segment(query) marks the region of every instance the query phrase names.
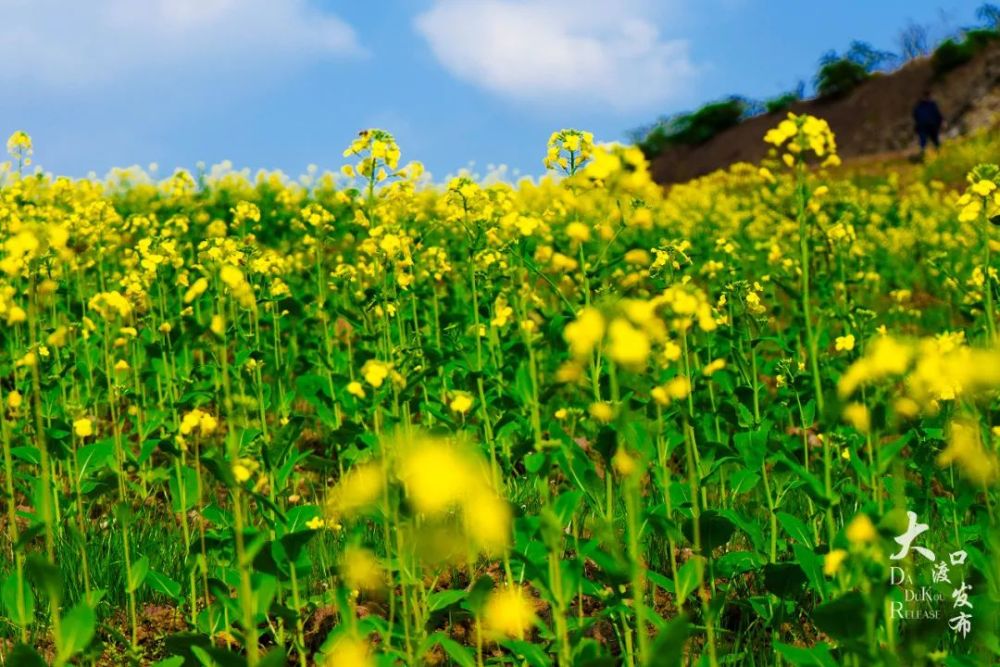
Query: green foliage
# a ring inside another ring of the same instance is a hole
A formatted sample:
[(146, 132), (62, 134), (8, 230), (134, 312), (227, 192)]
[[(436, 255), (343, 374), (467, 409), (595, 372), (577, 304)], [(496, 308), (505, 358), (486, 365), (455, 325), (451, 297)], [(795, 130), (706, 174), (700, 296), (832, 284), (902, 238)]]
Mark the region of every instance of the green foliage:
[(898, 62), (898, 57), (890, 52), (879, 50), (865, 42), (853, 41), (842, 56), (835, 51), (828, 52), (820, 59), (820, 67), (814, 79), (814, 86), (820, 98), (843, 96), (868, 79), (872, 73)]
[(862, 64), (843, 56), (822, 63), (813, 83), (820, 98), (837, 97), (845, 95), (867, 80), (870, 76), (869, 70)]
[(920, 168), (921, 179), (925, 182), (937, 181), (958, 186), (965, 182), (966, 174), (976, 165), (981, 162), (984, 155), (1000, 155), (1000, 133), (994, 128), (985, 128), (958, 141), (947, 142), (937, 154)]
[(951, 38), (941, 43), (935, 50), (932, 56), (932, 66), (935, 74), (942, 75), (970, 61), (974, 57), (974, 52), (970, 45), (965, 41), (957, 42)]
[(972, 60), (979, 52), (1000, 39), (1000, 31), (993, 29), (975, 29), (966, 31), (960, 39), (948, 39), (942, 42), (933, 53), (931, 61), (935, 76), (941, 76), (962, 65)]
[(861, 66), (869, 73), (895, 65), (898, 61), (898, 56), (890, 51), (879, 50), (869, 43), (856, 40), (851, 42), (848, 49), (843, 57)]
[(802, 99), (801, 93), (796, 92), (787, 92), (769, 99), (764, 102), (766, 113), (778, 113), (786, 111), (796, 102)]
[(720, 133), (739, 124), (747, 115), (750, 105), (747, 99), (734, 96), (724, 100), (707, 104), (693, 112), (680, 114), (658, 124), (647, 133), (637, 144), (648, 158), (660, 154), (666, 147), (684, 145), (692, 146), (704, 143)]

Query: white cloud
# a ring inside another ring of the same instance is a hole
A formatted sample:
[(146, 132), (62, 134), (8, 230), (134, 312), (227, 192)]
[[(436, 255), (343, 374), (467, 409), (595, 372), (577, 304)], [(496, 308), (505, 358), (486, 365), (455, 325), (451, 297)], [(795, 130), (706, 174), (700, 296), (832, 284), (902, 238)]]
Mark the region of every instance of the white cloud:
[(415, 18), (416, 30), (426, 39), (438, 61), (456, 77), (501, 95), (555, 107), (577, 106), (582, 103), (608, 106), (620, 111), (636, 110), (685, 97), (698, 69), (691, 61), (687, 41), (661, 38), (651, 0), (436, 0), (431, 8)]
[(362, 52), (352, 27), (337, 17), (316, 8), (306, 0), (0, 0), (0, 81), (62, 90), (88, 88), (134, 76), (154, 76), (164, 73), (189, 72), (194, 76), (208, 72), (245, 71), (251, 67), (300, 63), (315, 57), (356, 55)]

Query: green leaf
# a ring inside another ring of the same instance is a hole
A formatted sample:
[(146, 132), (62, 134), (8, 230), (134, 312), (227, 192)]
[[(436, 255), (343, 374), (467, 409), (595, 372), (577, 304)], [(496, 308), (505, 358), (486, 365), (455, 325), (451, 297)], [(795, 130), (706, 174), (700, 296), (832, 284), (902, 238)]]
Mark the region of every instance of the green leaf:
[(748, 469), (739, 469), (733, 473), (730, 479), (731, 489), (734, 494), (741, 494), (750, 492), (757, 486), (761, 478), (756, 472)]
[(733, 578), (740, 574), (755, 570), (765, 564), (766, 560), (762, 555), (755, 551), (731, 551), (722, 555), (715, 560), (714, 567), (716, 574), (721, 577), (728, 579)]
[[(699, 518), (701, 548), (706, 551), (711, 551), (726, 544), (732, 537), (736, 530), (734, 523), (724, 516), (713, 510), (709, 510), (702, 513)], [(684, 522), (683, 531), (689, 542), (694, 543), (694, 528), (693, 519)]]
[(776, 512), (776, 517), (790, 537), (811, 549), (815, 547), (812, 532), (800, 519), (790, 514), (783, 512)]
[(442, 633), (439, 632), (435, 634), (435, 643), (441, 646), (448, 656), (462, 667), (475, 667), (475, 658), (470, 650)]
[(278, 585), (276, 577), (261, 573), (255, 573), (252, 580), (252, 584), (254, 600), (254, 607), (257, 611), (258, 615), (265, 614), (270, 608), (276, 594)]
[(289, 509), (286, 514), (286, 532), (291, 533), (308, 530), (307, 523), (311, 520), (321, 515), (320, 508), (315, 505), (308, 505), (299, 505)]
[(466, 606), (475, 613), (479, 613), (494, 588), (494, 581), (491, 576), (484, 574), (478, 578), (467, 595)]
[(864, 636), (866, 612), (864, 599), (859, 592), (850, 592), (830, 602), (817, 606), (813, 612), (813, 619), (817, 626), (833, 638), (846, 641)]
[(107, 464), (114, 457), (114, 446), (112, 441), (103, 441), (88, 445), (80, 448), (77, 454), (78, 472), (78, 479), (81, 481), (90, 473), (99, 469)]
[(813, 551), (802, 545), (797, 544), (792, 546), (796, 559), (806, 575), (813, 589), (821, 595), (825, 595), (827, 587), (825, 576), (823, 573), (823, 557), (818, 555)]
[(17, 644), (6, 656), (6, 661), (8, 665), (15, 665), (18, 667), (48, 667), (47, 663), (35, 649), (25, 644)]
[(838, 667), (838, 664), (830, 653), (828, 646), (824, 643), (820, 643), (808, 648), (793, 646), (779, 642), (775, 642), (775, 650), (795, 667)]
[(646, 662), (646, 667), (681, 667), (683, 660), (684, 646), (691, 632), (692, 626), (686, 615), (682, 614), (669, 622), (658, 635)]
[(132, 563), (133, 564), (129, 573), (127, 591), (132, 592), (138, 589), (144, 581), (149, 571), (149, 558), (144, 556)]
[(553, 504), (553, 509), (560, 522), (561, 527), (569, 525), (575, 512), (578, 508), (584, 496), (583, 492), (574, 490), (575, 491), (568, 491), (558, 496)]
[(228, 462), (213, 457), (205, 456), (201, 460), (203, 467), (209, 471), (216, 479), (228, 488), (234, 488), (237, 484), (232, 472), (231, 468)]
[(159, 661), (153, 664), (151, 667), (183, 667), (185, 660), (183, 656), (172, 656)]
[(757, 429), (736, 433), (733, 437), (733, 443), (735, 448), (740, 455), (747, 469), (756, 471), (762, 467), (767, 451), (767, 446), (771, 423), (765, 419)]
[(816, 403), (815, 399), (810, 399), (802, 409), (802, 417), (803, 423), (807, 426), (811, 425), (814, 423), (816, 411)]
[(186, 512), (195, 506), (197, 499), (197, 488), (198, 484), (197, 471), (189, 466), (182, 466), (179, 470), (175, 468), (171, 473), (168, 483), (172, 510), (176, 513)]
[(247, 663), (246, 659), (242, 656), (226, 650), (212, 646), (207, 646), (191, 645), (190, 651), (201, 663), (205, 667), (246, 667)]
[(146, 580), (150, 589), (155, 592), (160, 593), (172, 599), (177, 600), (181, 599), (180, 593), (182, 588), (180, 583), (161, 573), (150, 570), (146, 576)]
[(553, 664), (551, 658), (537, 645), (527, 641), (519, 640), (507, 640), (500, 643), (521, 659), (525, 660), (532, 667), (547, 667)]
[(683, 605), (692, 591), (694, 591), (698, 584), (698, 566), (704, 567), (703, 563), (699, 564), (698, 559), (705, 560), (699, 556), (692, 556), (689, 560), (682, 565), (677, 571), (677, 575), (674, 584), (678, 606)]
[[(4, 582), (2, 589), (2, 597), (4, 609), (9, 617), (16, 624), (22, 627), (28, 626), (34, 620), (35, 601), (33, 593), (27, 580), (18, 578), (16, 572), (10, 575)], [(23, 614), (18, 610), (23, 607)]]
[[(186, 665), (196, 664), (196, 658), (192, 650), (193, 646), (211, 647), (213, 641), (209, 635), (191, 632), (164, 635), (162, 639), (164, 647), (166, 653), (182, 657)], [(209, 609), (203, 609), (201, 615), (204, 619), (209, 616)], [(213, 632), (221, 626), (221, 622), (210, 630)]]
[(754, 547), (758, 552), (762, 552), (766, 550), (765, 539), (760, 523), (739, 513), (734, 510), (723, 510), (720, 514), (728, 519), (749, 537)]
[(269, 652), (257, 663), (258, 667), (285, 667), (287, 664), (287, 656), (285, 650), (281, 646), (273, 649)]
[(879, 474), (885, 473), (900, 452), (909, 442), (911, 438), (912, 431), (907, 431), (904, 435), (886, 444), (880, 445), (880, 453), (878, 457), (878, 469)]
[(299, 561), (300, 557), (307, 543), (320, 533), (319, 531), (308, 528), (290, 533), (281, 537), (279, 541), (284, 551), (291, 563), (295, 563)]
[(806, 580), (806, 575), (798, 563), (789, 562), (785, 563), (770, 563), (764, 566), (764, 585), (767, 590), (780, 598), (789, 599), (797, 597), (801, 592)]
[(541, 452), (533, 452), (526, 455), (523, 459), (526, 471), (531, 474), (535, 474), (542, 470), (547, 458), (545, 453)]
[(834, 499), (827, 495), (822, 482), (804, 467), (783, 454), (780, 454), (775, 457), (776, 462), (787, 468), (795, 474), (799, 479), (804, 487), (807, 494), (822, 507), (828, 507)]
[(39, 588), (45, 592), (51, 604), (57, 604), (61, 600), (62, 590), (62, 578), (59, 569), (54, 565), (50, 563), (43, 557), (37, 554), (32, 554), (27, 557), (25, 571), (27, 575), (35, 584)]
[(30, 446), (20, 446), (18, 447), (12, 447), (10, 451), (13, 458), (19, 459), (33, 465), (39, 465), (41, 460), (40, 450), (36, 447)]
[(738, 414), (738, 426), (745, 427), (752, 426), (754, 422), (753, 416), (748, 408), (741, 402), (735, 402), (734, 405)]
[(219, 527), (226, 528), (230, 527), (233, 523), (233, 518), (231, 514), (217, 505), (213, 504), (202, 508), (201, 513), (202, 517), (209, 522)]
[(466, 598), (468, 592), (460, 589), (458, 590), (445, 589), (447, 590), (438, 591), (428, 596), (428, 609), (432, 612), (440, 610), (452, 605)]
[(73, 656), (82, 651), (89, 645), (95, 635), (96, 627), (96, 615), (93, 609), (85, 603), (81, 602), (75, 606), (61, 618), (60, 627), (59, 653), (57, 662), (63, 663)]
[(766, 624), (771, 622), (773, 618), (775, 610), (772, 597), (760, 595), (761, 596), (751, 596), (748, 600), (752, 609), (759, 618)]

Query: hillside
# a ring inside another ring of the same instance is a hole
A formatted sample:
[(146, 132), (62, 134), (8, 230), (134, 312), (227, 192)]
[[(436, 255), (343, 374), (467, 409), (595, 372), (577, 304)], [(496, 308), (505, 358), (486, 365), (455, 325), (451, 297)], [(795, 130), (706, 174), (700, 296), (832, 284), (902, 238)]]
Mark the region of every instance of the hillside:
[[(789, 111), (814, 115), (827, 119), (836, 136), (841, 157), (849, 158), (917, 148), (911, 118), (912, 106), (926, 88), (930, 88), (945, 117), (944, 138), (957, 136), (991, 125), (1000, 109), (1000, 43), (986, 49), (969, 62), (936, 79), (929, 58), (916, 59), (891, 74), (876, 75), (842, 98), (806, 100), (793, 104)], [(753, 117), (699, 145), (670, 147), (652, 161), (653, 177), (663, 184), (682, 182), (740, 161), (757, 161), (764, 157), (768, 148), (761, 140), (766, 130), (775, 125), (786, 111)]]

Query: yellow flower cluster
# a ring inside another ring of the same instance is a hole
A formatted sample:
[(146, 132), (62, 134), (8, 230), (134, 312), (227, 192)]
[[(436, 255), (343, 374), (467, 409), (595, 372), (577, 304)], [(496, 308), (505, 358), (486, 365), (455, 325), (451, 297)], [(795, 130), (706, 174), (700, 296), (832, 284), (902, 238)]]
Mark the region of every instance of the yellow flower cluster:
[(479, 553), (498, 554), (509, 545), (512, 515), (508, 504), (495, 489), (489, 465), (471, 448), (455, 439), (418, 435), (385, 439), (386, 453), (382, 461), (361, 464), (350, 469), (333, 490), (326, 507), (331, 521), (357, 516), (382, 503), (389, 487), (399, 488), (408, 504), (425, 525), (457, 523), (468, 545)]
[(222, 282), (229, 290), (232, 296), (245, 308), (252, 309), (256, 309), (256, 297), (253, 287), (247, 280), (243, 272), (235, 266), (226, 264), (221, 267), (219, 275)]
[(964, 337), (943, 335), (914, 341), (885, 335), (877, 337), (869, 343), (864, 355), (852, 364), (841, 377), (838, 384), (838, 391), (841, 397), (850, 397), (860, 386), (886, 380), (900, 381), (896, 408), (904, 416), (913, 417), (920, 411), (937, 412), (939, 401), (952, 401), (959, 398), (973, 400), (990, 391), (1000, 387), (1000, 350), (973, 348), (964, 343)]
[(31, 163), (31, 157), (33, 150), (32, 141), (29, 135), (25, 132), (20, 130), (15, 132), (8, 138), (6, 146), (8, 154), (19, 162), (20, 166), (29, 166)]
[(837, 149), (834, 134), (825, 120), (806, 114), (800, 116), (790, 112), (787, 118), (765, 134), (764, 141), (787, 151), (782, 158), (786, 165), (791, 166), (805, 159), (808, 152), (812, 152), (817, 158), (823, 158), (823, 166), (836, 166), (841, 163), (836, 154)]
[(91, 298), (88, 305), (91, 310), (98, 313), (104, 320), (110, 320), (116, 317), (123, 319), (128, 318), (133, 309), (131, 304), (123, 295), (116, 291), (98, 293)]
[(996, 218), (1000, 213), (1000, 190), (996, 184), (1000, 179), (1000, 169), (995, 165), (979, 165), (968, 174), (969, 186), (964, 194), (957, 200), (957, 205), (960, 209), (959, 221), (967, 223), (976, 222), (984, 215), (988, 219)]
[(358, 136), (343, 153), (343, 157), (360, 156), (359, 162), (355, 166), (347, 165), (342, 169), (343, 175), (350, 178), (358, 176), (368, 180), (370, 184), (380, 183), (386, 180), (397, 171), (401, 154), (400, 150), (392, 134), (384, 130), (378, 129), (369, 129), (359, 132)]
[(543, 162), (547, 169), (553, 169), (558, 168), (568, 174), (573, 174), (587, 162), (594, 152), (594, 138), (592, 133), (573, 129), (564, 129), (553, 133), (548, 140), (548, 148), (546, 156)]
[(208, 436), (215, 432), (218, 426), (218, 422), (216, 418), (209, 413), (198, 409), (194, 409), (185, 413), (179, 426), (179, 431), (182, 436), (186, 436), (196, 433), (202, 436)]
[(492, 593), (487, 600), (483, 610), (483, 621), (487, 634), (495, 638), (511, 638), (522, 639), (534, 623), (536, 618), (534, 606), (528, 594), (523, 587), (511, 586)]
[(957, 465), (963, 476), (979, 486), (984, 486), (995, 482), (1000, 474), (1000, 462), (995, 452), (986, 448), (983, 442), (981, 424), (976, 420), (965, 417), (959, 417), (949, 423), (947, 446), (938, 456), (938, 464), (942, 466)]

